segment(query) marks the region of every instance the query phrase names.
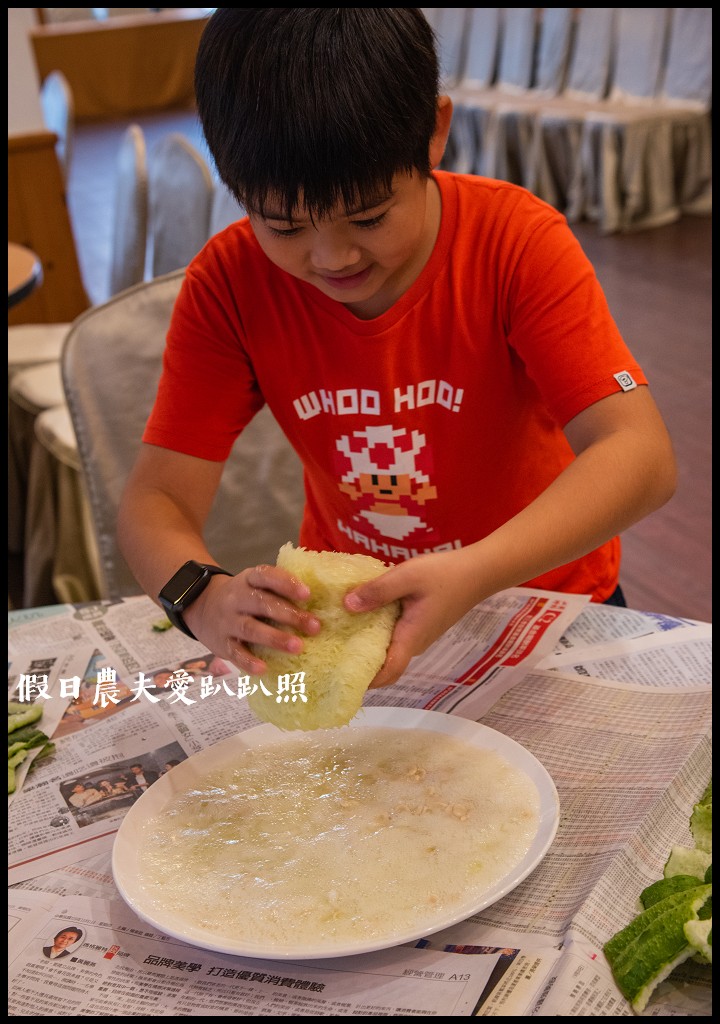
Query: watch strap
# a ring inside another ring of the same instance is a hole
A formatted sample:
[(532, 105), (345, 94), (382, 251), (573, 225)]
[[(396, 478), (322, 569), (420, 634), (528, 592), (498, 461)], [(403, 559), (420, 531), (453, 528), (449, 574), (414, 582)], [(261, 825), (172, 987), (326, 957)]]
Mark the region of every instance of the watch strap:
[[(158, 596), (171, 623), (182, 632), (194, 640), (198, 640), (185, 621), (183, 613), (205, 590), (213, 576), (222, 574), (233, 577), (233, 573), (213, 564), (199, 563), (192, 560), (188, 560), (162, 590)], [(171, 585), (176, 576), (189, 568), (197, 569), (201, 573), (182, 600), (174, 602), (166, 598), (166, 591)]]

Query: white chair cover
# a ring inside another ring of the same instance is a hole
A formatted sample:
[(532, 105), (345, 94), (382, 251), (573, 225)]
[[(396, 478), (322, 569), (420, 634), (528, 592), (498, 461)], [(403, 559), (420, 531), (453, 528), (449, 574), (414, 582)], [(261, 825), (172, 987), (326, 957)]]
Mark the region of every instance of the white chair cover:
[(695, 107), (705, 113), (709, 110), (712, 98), (712, 8), (673, 8), (670, 40), (660, 95), (660, 99), (669, 105), (687, 108)]
[(40, 99), (43, 119), (47, 128), (57, 135), (56, 151), (63, 174), (67, 181), (73, 150), (75, 123), (74, 100), (70, 84), (62, 71), (54, 70), (47, 75), (41, 84)]
[(501, 25), (501, 46), (496, 87), (502, 91), (518, 93), (531, 87), (532, 81), (540, 8), (503, 8), (502, 12)]
[(215, 187), (212, 199), (209, 234), (212, 236), (222, 230), (230, 224), (246, 216), (246, 211), (223, 183), (219, 182)]
[(114, 198), (114, 210), (111, 265), (108, 294), (113, 295), (143, 280), (145, 273), (148, 226), (148, 176), (146, 144), (144, 134), (139, 125), (131, 124), (123, 135), (117, 156)]
[(27, 586), (27, 557), (33, 546), (31, 523), (41, 502), (40, 495), (47, 492), (49, 474), (34, 467), (36, 443), (35, 426), (39, 414), (55, 405), (61, 405), (64, 400), (59, 360), (33, 366), (15, 373), (9, 381), (8, 402), (8, 552), (22, 557), (25, 583), (23, 604), (27, 607), (54, 602), (49, 584), (36, 589), (33, 585)]
[(463, 73), (455, 88), (448, 90), (453, 102), (454, 107), (450, 133), (441, 167), (463, 173), (474, 173), (482, 146), (480, 134), (485, 119), (482, 112), (474, 111), (470, 99), (474, 94), (484, 95), (491, 87), (496, 77), (500, 37), (500, 8), (469, 8), (468, 12), (467, 45)]
[(214, 181), (208, 165), (201, 153), (181, 133), (173, 132), (159, 139), (151, 151), (149, 161), (149, 224), (150, 276), (156, 277), (186, 266), (205, 244), (210, 234), (210, 221)]
[(544, 8), (541, 16), (535, 68), (532, 87), (516, 95), (509, 93), (495, 104), (491, 126), (490, 139), (486, 150), (485, 173), (494, 177), (530, 187), (533, 180), (533, 146), (535, 121), (540, 104), (549, 97), (557, 96), (564, 87), (569, 58), (574, 8)]
[(26, 552), (24, 562), (24, 606), (29, 607), (58, 602), (83, 602), (99, 599), (98, 560), (89, 514), (89, 506), (83, 490), (75, 435), (67, 406), (63, 404), (41, 412), (35, 420), (36, 443), (33, 447), (30, 469)]
[(612, 47), (615, 36), (616, 8), (581, 8), (577, 10), (565, 88), (556, 97), (543, 100), (535, 114), (527, 168), (526, 186), (558, 209), (565, 210), (578, 165), (583, 121), (590, 104), (596, 103), (605, 97), (609, 88)]
[(620, 40), (616, 83), (608, 100), (593, 108), (584, 119), (579, 161), (567, 216), (575, 220), (583, 216), (596, 221), (603, 233), (659, 226), (676, 220), (684, 211), (710, 213), (712, 205), (712, 162), (710, 108), (712, 70), (711, 9), (674, 9), (652, 9), (653, 19), (645, 9), (619, 9)]
[(9, 379), (21, 370), (40, 364), (59, 360), (63, 344), (71, 323), (64, 323), (48, 324), (43, 323), (11, 325), (8, 329), (8, 373)]
[[(178, 271), (141, 284), (82, 314), (73, 324), (62, 356), (62, 373), (67, 400), (78, 443), (78, 451), (90, 507), (98, 552), (102, 595), (108, 599), (141, 592), (118, 548), (116, 537), (117, 511), (125, 482), (137, 456), (146, 419), (154, 401), (172, 308), (185, 272)], [(304, 500), (301, 462), (266, 407), (255, 417), (237, 441), (225, 467), (222, 481), (206, 530), (206, 541), (218, 562), (233, 572), (261, 562), (274, 562), (280, 546), (288, 540), (297, 541)]]
[(440, 8), (433, 11), (431, 23), (437, 40), (441, 79), (441, 89), (445, 90), (457, 84), (462, 77), (467, 35), (467, 26), (470, 8)]
[[(448, 156), (443, 165), (463, 173), (493, 174), (496, 154), (495, 110), (503, 100), (512, 99), (529, 89), (532, 81), (538, 28), (538, 8), (514, 8), (492, 9), (472, 8), (471, 37), (468, 44), (468, 57), (475, 61), (481, 53), (486, 63), (479, 69), (486, 74), (489, 69), (493, 38), (497, 39), (499, 45), (497, 75), (495, 83), (478, 88), (474, 83), (479, 80), (464, 76), (456, 88), (449, 91), (454, 105), (454, 115)], [(475, 33), (480, 33), (485, 25), (490, 36), (479, 51), (471, 51), (471, 45), (476, 46)]]

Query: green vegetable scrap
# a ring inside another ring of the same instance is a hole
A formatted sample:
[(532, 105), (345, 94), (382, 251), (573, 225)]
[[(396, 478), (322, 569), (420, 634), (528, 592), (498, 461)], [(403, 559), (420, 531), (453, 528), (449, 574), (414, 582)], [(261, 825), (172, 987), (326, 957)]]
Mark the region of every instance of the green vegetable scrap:
[(22, 727), (37, 721), (42, 717), (42, 707), (38, 705), (29, 705), (17, 702), (8, 702), (8, 734), (9, 734)]
[(604, 951), (617, 985), (636, 1013), (642, 1013), (655, 989), (679, 965), (691, 957), (702, 963), (712, 963), (712, 780), (694, 808), (689, 824), (696, 847), (674, 846), (665, 865), (662, 879), (645, 888), (639, 896), (643, 911), (605, 944)]
[(163, 618), (152, 623), (152, 630), (156, 632), (164, 632), (172, 628), (172, 624), (169, 619)]
[(8, 706), (8, 795), (14, 794), (17, 787), (16, 770), (28, 757), (31, 751), (39, 748), (30, 767), (31, 771), (39, 759), (54, 753), (55, 746), (46, 734), (34, 725), (42, 718), (42, 706), (9, 701)]

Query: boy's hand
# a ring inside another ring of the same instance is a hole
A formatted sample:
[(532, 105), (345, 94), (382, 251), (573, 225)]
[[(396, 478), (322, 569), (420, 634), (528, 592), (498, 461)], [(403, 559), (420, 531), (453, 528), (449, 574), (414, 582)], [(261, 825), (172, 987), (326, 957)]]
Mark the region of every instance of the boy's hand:
[(275, 566), (261, 565), (247, 569), (233, 577), (217, 575), (185, 613), (185, 618), (191, 630), (216, 655), (226, 658), (239, 668), (253, 675), (261, 674), (267, 668), (264, 662), (250, 652), (248, 644), (257, 644), (294, 654), (303, 650), (303, 642), (300, 637), (278, 628), (274, 624), (284, 625), (307, 635), (316, 635), (322, 626), (318, 618), (297, 606), (311, 596), (307, 586)]
[(401, 601), (402, 611), (396, 624), (384, 664), (371, 684), (371, 689), (393, 684), (404, 672), (412, 658), (424, 651), (485, 595), (479, 593), (477, 575), (473, 576), (467, 557), (460, 551), (419, 556), (395, 566), (379, 577), (348, 592), (345, 598), (345, 606), (348, 611), (361, 612), (373, 610), (396, 600)]

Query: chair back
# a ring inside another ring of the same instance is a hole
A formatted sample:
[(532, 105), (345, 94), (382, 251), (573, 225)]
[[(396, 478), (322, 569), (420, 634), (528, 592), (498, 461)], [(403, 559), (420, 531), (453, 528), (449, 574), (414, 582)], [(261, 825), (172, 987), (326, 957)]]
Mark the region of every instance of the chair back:
[[(88, 497), (98, 553), (101, 590), (105, 598), (112, 599), (142, 592), (118, 549), (116, 537), (117, 514), (122, 492), (140, 447), (143, 430), (154, 401), (160, 374), (166, 335), (174, 303), (184, 278), (183, 269), (138, 285), (83, 313), (73, 324), (62, 353), (62, 379), (77, 440), (79, 460)], [(266, 406), (257, 414), (238, 439), (227, 462), (205, 533), (210, 551), (222, 565), (235, 572), (253, 564), (274, 563), (279, 547), (288, 540), (296, 542), (305, 499), (301, 463)]]
[(464, 88), (473, 90), (489, 88), (495, 80), (499, 52), (500, 30), (500, 8), (469, 8), (468, 36), (463, 75), (460, 84)]
[(529, 89), (532, 83), (536, 44), (538, 29), (538, 8), (503, 8), (501, 16), (501, 33), (499, 61), (496, 86), (506, 92), (520, 92)]
[(450, 89), (458, 84), (463, 72), (469, 8), (440, 8), (425, 10), (434, 11), (429, 18), (436, 36), (441, 80), (441, 89)]
[(675, 100), (684, 106), (693, 105), (702, 110), (709, 110), (712, 97), (712, 8), (672, 8), (670, 37), (661, 90), (661, 98), (671, 106)]
[(658, 95), (668, 38), (670, 8), (617, 8), (616, 33), (613, 58), (612, 81), (609, 96), (610, 101), (625, 101), (652, 100)]
[(173, 132), (160, 138), (151, 150), (149, 158), (149, 258), (150, 276), (157, 277), (186, 266), (205, 244), (209, 236), (212, 200), (215, 187), (213, 178), (206, 160), (184, 135), (178, 132)]
[(544, 8), (541, 17), (536, 66), (533, 78), (533, 90), (544, 95), (553, 96), (561, 92), (565, 84), (569, 58), (574, 8)]
[(232, 223), (246, 216), (246, 211), (230, 191), (222, 182), (218, 182), (215, 187), (211, 205), (209, 235), (214, 235)]
[(116, 160), (116, 165), (109, 295), (113, 295), (144, 280), (145, 272), (148, 228), (148, 174), (146, 145), (144, 133), (139, 125), (131, 123), (122, 136)]
[(589, 101), (601, 99), (606, 96), (609, 86), (611, 51), (614, 36), (615, 8), (579, 8), (577, 15), (577, 20), (571, 45), (571, 53), (566, 86), (563, 92), (563, 97), (574, 100)]
[(73, 149), (75, 121), (74, 99), (70, 85), (64, 73), (55, 69), (47, 75), (41, 85), (40, 100), (44, 123), (49, 130), (57, 135), (56, 148), (59, 163), (64, 177), (67, 182)]

